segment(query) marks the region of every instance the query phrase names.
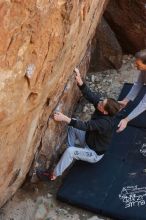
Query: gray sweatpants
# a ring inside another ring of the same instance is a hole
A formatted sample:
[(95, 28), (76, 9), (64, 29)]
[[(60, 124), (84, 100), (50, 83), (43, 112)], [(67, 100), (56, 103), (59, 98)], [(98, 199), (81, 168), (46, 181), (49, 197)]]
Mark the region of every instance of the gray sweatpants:
[[(102, 159), (103, 155), (97, 155), (97, 153), (88, 147), (88, 146), (85, 141), (85, 133), (87, 132), (71, 127), (68, 128), (68, 129), (67, 148), (64, 153), (54, 170), (54, 174), (57, 176), (58, 176), (62, 175), (63, 171), (72, 163), (74, 159), (86, 161), (91, 163), (95, 163)], [(82, 148), (76, 147), (75, 148), (75, 143), (76, 139), (77, 139), (81, 147)]]

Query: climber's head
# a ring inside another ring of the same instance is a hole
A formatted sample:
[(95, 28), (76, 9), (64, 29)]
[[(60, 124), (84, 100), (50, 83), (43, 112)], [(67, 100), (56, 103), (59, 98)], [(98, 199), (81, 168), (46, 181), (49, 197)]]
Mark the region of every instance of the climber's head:
[(117, 114), (120, 110), (121, 106), (120, 105), (115, 99), (111, 98), (107, 98), (105, 99), (101, 101), (100, 100), (97, 106), (97, 109), (101, 112), (106, 115), (113, 116)]

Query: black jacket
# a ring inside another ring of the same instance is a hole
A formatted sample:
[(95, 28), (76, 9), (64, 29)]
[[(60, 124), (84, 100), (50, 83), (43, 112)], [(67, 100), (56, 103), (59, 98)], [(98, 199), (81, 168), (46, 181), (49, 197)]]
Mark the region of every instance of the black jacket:
[(70, 123), (69, 125), (79, 129), (82, 130), (86, 131), (86, 135), (85, 137), (87, 145), (92, 149), (99, 155), (105, 153), (105, 152), (107, 149), (111, 140), (114, 129), (114, 117), (102, 114), (97, 108), (97, 105), (100, 100), (100, 96), (90, 90), (86, 85), (86, 84), (81, 85), (83, 86), (79, 86), (80, 89), (83, 95), (88, 101), (94, 105), (95, 109), (95, 111), (91, 117), (91, 120), (84, 122), (80, 120), (74, 119), (72, 118)]

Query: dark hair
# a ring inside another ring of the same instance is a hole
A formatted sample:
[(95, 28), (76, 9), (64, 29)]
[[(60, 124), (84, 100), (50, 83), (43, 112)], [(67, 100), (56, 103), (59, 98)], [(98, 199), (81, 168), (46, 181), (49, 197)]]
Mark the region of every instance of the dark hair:
[(114, 116), (115, 115), (119, 112), (121, 107), (119, 103), (117, 103), (119, 102), (112, 98), (107, 98), (107, 102), (105, 106), (104, 107), (104, 108), (108, 113), (110, 116)]
[(146, 64), (146, 49), (142, 50), (138, 52), (135, 54), (135, 58), (140, 59), (141, 59), (144, 64)]

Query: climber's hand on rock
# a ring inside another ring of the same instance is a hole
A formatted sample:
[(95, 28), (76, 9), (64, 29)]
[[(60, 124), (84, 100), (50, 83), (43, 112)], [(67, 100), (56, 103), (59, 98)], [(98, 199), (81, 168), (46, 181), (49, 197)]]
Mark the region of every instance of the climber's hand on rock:
[(54, 115), (54, 120), (57, 121), (63, 121), (65, 116), (63, 113), (59, 112), (55, 112)]
[(55, 113), (54, 114), (54, 120), (59, 122), (64, 121), (62, 122), (70, 123), (71, 120), (72, 119), (60, 112), (57, 112)]
[(81, 86), (83, 85), (83, 82), (78, 68), (75, 68), (74, 70), (76, 74), (75, 78), (78, 85)]

